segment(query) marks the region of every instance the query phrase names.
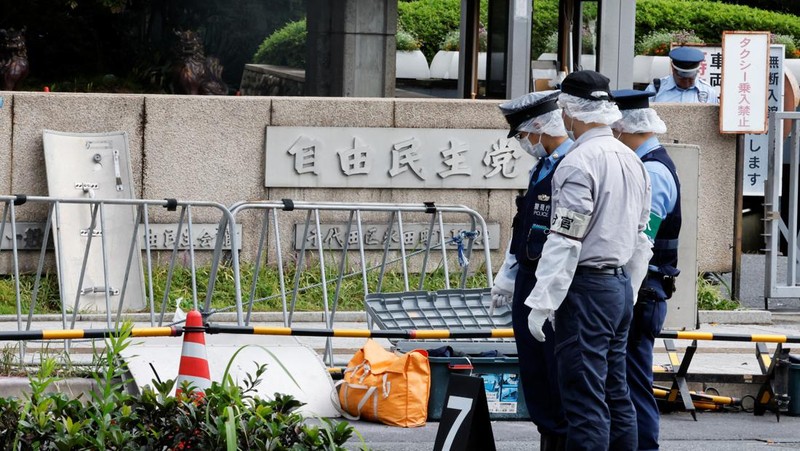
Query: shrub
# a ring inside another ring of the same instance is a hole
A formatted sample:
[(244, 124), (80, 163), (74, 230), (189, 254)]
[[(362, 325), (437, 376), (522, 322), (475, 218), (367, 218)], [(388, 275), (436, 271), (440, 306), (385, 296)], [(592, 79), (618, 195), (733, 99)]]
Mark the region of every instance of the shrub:
[(58, 378), (54, 376), (58, 366), (53, 359), (43, 360), (39, 373), (30, 378), (31, 392), (27, 399), (0, 399), (0, 441), (5, 449), (79, 450), (96, 449), (128, 450), (239, 449), (314, 450), (341, 450), (355, 431), (348, 423), (323, 419), (319, 426), (308, 424), (296, 410), (304, 404), (290, 396), (276, 393), (271, 401), (254, 397), (254, 391), (266, 369), (264, 365), (258, 368), (254, 377), (248, 375), (239, 388), (227, 372), (222, 382), (215, 382), (199, 396), (187, 385), (178, 397), (169, 396), (175, 381), (153, 381), (154, 388), (145, 386), (140, 396), (129, 395), (124, 391), (127, 369), (118, 354), (130, 344), (131, 323), (122, 326), (119, 337), (108, 339), (108, 351), (95, 377), (98, 387), (89, 400), (70, 399), (65, 393), (45, 393)]
[(668, 31), (655, 31), (641, 38), (636, 45), (636, 54), (640, 55), (661, 56), (667, 56), (673, 42), (679, 45), (692, 44), (701, 44), (704, 42), (692, 32), (684, 30), (674, 32)]
[[(548, 50), (548, 38), (554, 34), (557, 35), (558, 23), (558, 0), (536, 0), (533, 6), (533, 10), (531, 40), (531, 53), (533, 59), (537, 59), (542, 53), (555, 52), (555, 50)], [(552, 48), (556, 48), (558, 42), (553, 40)]]
[(730, 294), (730, 290), (721, 278), (717, 276), (717, 282), (712, 282), (699, 275), (697, 281), (697, 301), (698, 309), (703, 310), (734, 310), (740, 307), (739, 303), (724, 296), (720, 290), (719, 284), (723, 285)]
[[(440, 46), (440, 49), (446, 51), (458, 51), (460, 47), (460, 34), (459, 30), (451, 30), (445, 37)], [(480, 52), (486, 52), (488, 44), (488, 36), (485, 28), (481, 27), (479, 31), (478, 39), (479, 49)]]
[[(582, 31), (582, 38), (581, 42), (582, 46), (582, 54), (588, 55), (595, 54), (595, 40), (596, 42), (595, 34), (588, 25), (585, 25)], [(556, 53), (558, 46), (558, 34), (555, 30), (545, 41), (543, 49), (543, 53)]]
[[(450, 31), (459, 29), (460, 19), (460, 8), (461, 0), (418, 0), (398, 3), (398, 26), (418, 37), (421, 42), (421, 49), (425, 56), (430, 61), (439, 49), (446, 36)], [(488, 2), (483, 1), (480, 5), (480, 23), (487, 23), (488, 11)]]
[(800, 55), (795, 41), (793, 37), (788, 35), (772, 34), (771, 37), (771, 43), (776, 44), (783, 44), (785, 47), (785, 58), (796, 58), (800, 57)]
[(673, 0), (638, 0), (636, 7), (636, 36), (645, 36), (657, 30), (691, 30), (706, 43), (721, 43), (723, 31), (730, 30), (755, 31), (769, 31), (773, 33), (800, 37), (800, 19), (792, 15), (755, 9), (751, 7), (696, 0), (677, 1)]
[(307, 35), (306, 20), (302, 19), (297, 21), (289, 23), (266, 38), (259, 47), (253, 57), (253, 61), (258, 64), (269, 64), (300, 68), (305, 68), (306, 43)]
[(412, 51), (420, 49), (420, 44), (417, 38), (411, 33), (401, 29), (398, 29), (396, 35), (396, 50), (401, 51)]

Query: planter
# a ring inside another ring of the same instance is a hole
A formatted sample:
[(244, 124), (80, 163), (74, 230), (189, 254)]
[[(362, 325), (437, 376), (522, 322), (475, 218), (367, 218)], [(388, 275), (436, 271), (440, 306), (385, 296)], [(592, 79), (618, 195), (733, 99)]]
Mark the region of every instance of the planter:
[(671, 74), (671, 59), (667, 56), (654, 56), (652, 62), (649, 80), (648, 83), (652, 81), (652, 79), (656, 78), (660, 78)]
[(396, 51), (396, 78), (421, 79), (430, 79), (430, 70), (426, 59), (423, 53), (419, 50), (412, 51)]
[[(431, 63), (430, 70), (430, 77), (441, 79), (458, 79), (459, 52), (455, 51), (445, 51), (441, 50), (435, 55)], [(478, 57), (478, 80), (485, 80), (486, 74), (486, 62), (487, 56), (486, 52), (479, 52)]]
[(637, 55), (634, 57), (633, 68), (633, 83), (649, 84), (652, 80), (651, 74), (653, 62), (656, 57), (655, 56), (641, 55)]

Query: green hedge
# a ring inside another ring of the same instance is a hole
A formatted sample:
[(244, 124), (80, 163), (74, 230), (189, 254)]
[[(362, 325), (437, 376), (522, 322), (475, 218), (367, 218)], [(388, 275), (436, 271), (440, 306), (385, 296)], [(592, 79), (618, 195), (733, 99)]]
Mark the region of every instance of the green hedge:
[[(672, 32), (683, 30), (692, 31), (705, 42), (711, 44), (720, 42), (724, 30), (767, 31), (784, 36), (783, 40), (790, 39), (796, 44), (800, 38), (800, 17), (789, 14), (760, 10), (751, 7), (721, 3), (714, 0), (638, 0), (636, 15), (636, 38), (638, 46), (643, 38), (657, 31)], [(448, 33), (459, 28), (461, 0), (404, 0), (398, 3), (398, 27), (418, 38), (423, 52), (430, 61), (440, 48)], [(300, 67), (304, 67), (306, 33), (304, 20), (288, 24), (265, 40), (254, 57), (254, 62)], [(557, 31), (558, 11), (558, 0), (535, 0), (532, 22), (531, 47), (532, 57), (537, 58), (542, 52), (553, 52), (551, 35)], [(587, 2), (584, 12), (584, 19), (593, 20), (596, 16), (596, 5)], [(480, 17), (483, 24), (488, 22), (487, 1), (482, 1)], [(792, 51), (787, 44), (787, 56)]]
[[(406, 1), (398, 3), (398, 26), (416, 36), (421, 41), (421, 50), (430, 61), (439, 50), (448, 32), (459, 29), (460, 19), (460, 8), (461, 0), (418, 0), (414, 1)], [(481, 2), (480, 20), (483, 24), (487, 24), (488, 12), (488, 1)]]
[(304, 18), (297, 21), (290, 22), (265, 39), (256, 52), (253, 58), (254, 63), (259, 64), (268, 64), (300, 68), (305, 68), (306, 44), (307, 34), (306, 19)]
[(532, 57), (536, 58), (543, 53), (555, 51), (548, 44), (549, 37), (558, 31), (558, 0), (535, 0), (533, 7), (531, 41), (531, 49)]
[(722, 32), (728, 30), (757, 31), (769, 31), (776, 34), (791, 35), (796, 42), (800, 35), (800, 18), (792, 15), (755, 9), (750, 7), (698, 0), (685, 1), (675, 0), (638, 0), (636, 7), (636, 35), (638, 39), (656, 30), (676, 31), (681, 29), (692, 30), (706, 43), (720, 43), (722, 39)]

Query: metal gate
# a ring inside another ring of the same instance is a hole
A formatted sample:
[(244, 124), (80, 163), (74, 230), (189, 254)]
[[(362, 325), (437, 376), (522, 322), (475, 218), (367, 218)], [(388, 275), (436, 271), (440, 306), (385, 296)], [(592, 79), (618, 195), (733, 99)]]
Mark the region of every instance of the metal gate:
[[(798, 192), (800, 161), (800, 112), (776, 112), (769, 115), (769, 160), (767, 178), (765, 182), (765, 196), (764, 205), (766, 266), (765, 271), (765, 309), (769, 309), (769, 298), (800, 298), (800, 291), (798, 267)], [(787, 241), (787, 269), (785, 279), (779, 278), (779, 270), (780, 243), (781, 237)], [(788, 150), (784, 149), (783, 128), (784, 120), (790, 124), (791, 136)], [(787, 155), (789, 180), (783, 180), (782, 175)], [(788, 198), (782, 198), (783, 183), (788, 183)], [(781, 216), (781, 205), (786, 206), (788, 224)]]

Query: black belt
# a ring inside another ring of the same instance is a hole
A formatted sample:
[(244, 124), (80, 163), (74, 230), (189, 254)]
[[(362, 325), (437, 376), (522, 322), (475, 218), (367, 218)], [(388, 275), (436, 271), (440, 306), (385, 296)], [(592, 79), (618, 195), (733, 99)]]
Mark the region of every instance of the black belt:
[(623, 267), (598, 267), (582, 266), (578, 266), (576, 272), (576, 273), (604, 275), (620, 275), (624, 274)]

